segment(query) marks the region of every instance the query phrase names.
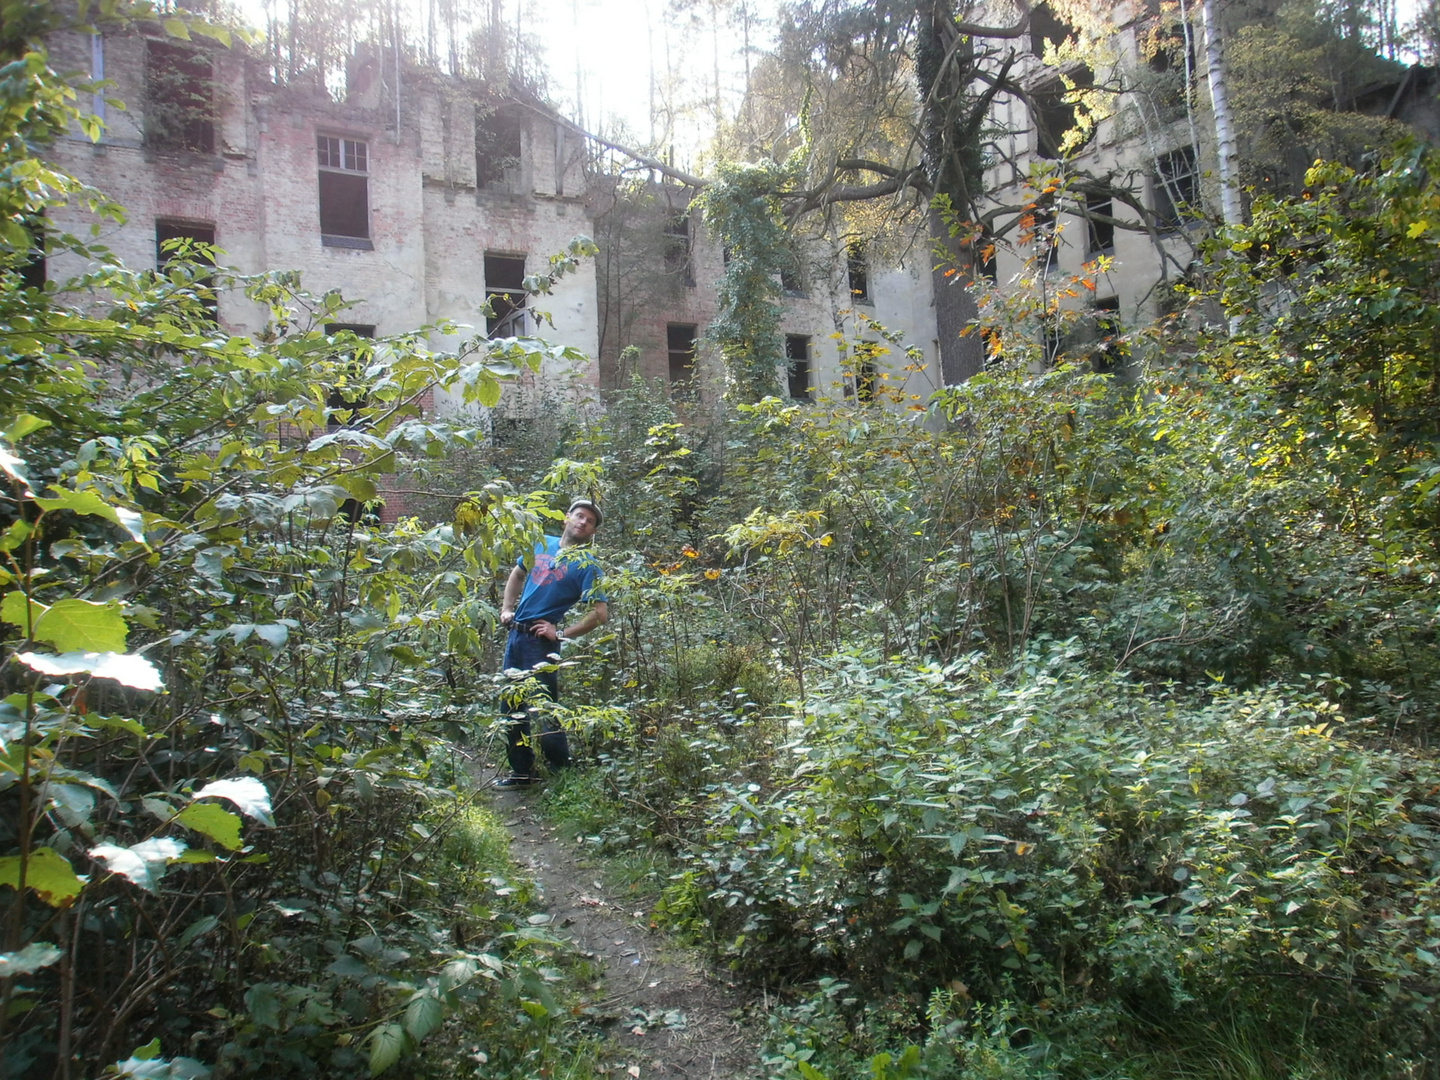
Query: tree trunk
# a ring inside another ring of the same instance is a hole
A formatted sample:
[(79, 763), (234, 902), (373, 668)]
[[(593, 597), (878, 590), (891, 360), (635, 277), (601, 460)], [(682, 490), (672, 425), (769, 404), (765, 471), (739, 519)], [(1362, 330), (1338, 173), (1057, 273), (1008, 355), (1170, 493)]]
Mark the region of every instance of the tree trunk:
[(934, 257), (938, 264), (931, 272), (941, 379), (945, 386), (958, 385), (984, 370), (983, 342), (978, 332), (963, 333), (978, 316), (976, 299), (967, 286), (975, 281), (976, 255), (968, 244), (963, 246), (950, 236), (947, 224), (935, 209), (929, 212), (929, 226)]
[(1205, 37), (1208, 81), (1214, 119), (1218, 155), (1222, 217), (1227, 227), (1243, 223), (1243, 215), (1238, 187), (1238, 154), (1223, 64), (1220, 37), (1221, 30), (1214, 8), (1214, 0), (1202, 0), (1202, 13)]

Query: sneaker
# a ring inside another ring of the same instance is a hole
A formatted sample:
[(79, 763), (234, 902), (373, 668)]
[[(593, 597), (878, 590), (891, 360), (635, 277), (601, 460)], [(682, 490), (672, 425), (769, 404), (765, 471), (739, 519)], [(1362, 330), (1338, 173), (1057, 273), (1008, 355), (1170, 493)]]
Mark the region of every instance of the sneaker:
[(495, 781), (495, 788), (507, 790), (526, 788), (540, 784), (542, 780), (538, 777), (513, 775)]

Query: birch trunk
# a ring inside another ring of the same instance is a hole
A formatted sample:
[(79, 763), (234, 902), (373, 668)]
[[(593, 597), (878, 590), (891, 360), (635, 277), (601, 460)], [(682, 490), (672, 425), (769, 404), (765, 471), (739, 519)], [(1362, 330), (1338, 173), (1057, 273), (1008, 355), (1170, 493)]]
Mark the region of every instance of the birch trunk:
[(1237, 168), (1238, 154), (1223, 65), (1220, 37), (1220, 28), (1215, 11), (1215, 0), (1202, 0), (1202, 14), (1205, 33), (1208, 81), (1214, 119), (1219, 165), (1221, 207), (1224, 223), (1228, 226), (1242, 224), (1242, 212), (1238, 186)]

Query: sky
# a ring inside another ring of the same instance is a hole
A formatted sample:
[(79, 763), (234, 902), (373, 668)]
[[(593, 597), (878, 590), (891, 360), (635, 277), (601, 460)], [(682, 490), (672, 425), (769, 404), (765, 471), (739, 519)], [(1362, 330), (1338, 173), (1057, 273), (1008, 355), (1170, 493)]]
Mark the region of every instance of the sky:
[[(514, 26), (517, 17), (525, 33), (535, 38), (545, 58), (554, 102), (590, 129), (613, 135), (621, 131), (640, 144), (665, 139), (664, 121), (653, 121), (652, 103), (675, 105), (671, 142), (683, 144), (683, 152), (692, 153), (707, 140), (714, 109), (697, 110), (696, 102), (714, 103), (717, 73), (725, 109), (737, 110), (745, 82), (742, 30), (723, 25), (715, 32), (717, 9), (744, 7), (759, 13), (751, 28), (753, 47), (768, 45), (768, 24), (764, 16), (773, 11), (776, 0), (499, 0), (504, 21)], [(264, 26), (266, 0), (235, 0), (242, 13), (256, 26)], [(431, 0), (400, 0), (415, 12), (417, 24)], [(271, 0), (273, 6), (285, 11), (289, 0)]]
[[(499, 0), (505, 22), (519, 25), (540, 44), (550, 76), (550, 90), (555, 103), (590, 130), (673, 152), (675, 163), (685, 168), (708, 142), (714, 123), (717, 77), (721, 111), (735, 114), (745, 86), (744, 36), (733, 20), (725, 22), (723, 9), (746, 8), (756, 14), (750, 25), (751, 55), (771, 44), (771, 18), (778, 0)], [(263, 25), (265, 0), (236, 0), (257, 25)], [(1412, 20), (1420, 0), (1394, 0), (1402, 25)], [(433, 0), (399, 0), (420, 13)], [(288, 0), (270, 0), (282, 8)]]

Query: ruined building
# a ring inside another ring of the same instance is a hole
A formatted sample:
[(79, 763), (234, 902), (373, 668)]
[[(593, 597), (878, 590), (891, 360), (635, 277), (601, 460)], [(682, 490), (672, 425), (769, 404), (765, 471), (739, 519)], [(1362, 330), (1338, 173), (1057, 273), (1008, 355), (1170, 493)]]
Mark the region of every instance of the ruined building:
[[(50, 151), (59, 166), (116, 199), (129, 212), (126, 225), (108, 228), (100, 240), (132, 267), (163, 266), (165, 241), (184, 236), (220, 247), (226, 265), (241, 273), (293, 268), (311, 292), (338, 290), (355, 304), (334, 328), (377, 337), (448, 319), (502, 336), (540, 334), (597, 360), (580, 372), (546, 371), (541, 380), (581, 395), (621, 382), (617, 326), (640, 352), (627, 371), (673, 384), (677, 400), (713, 400), (721, 392), (702, 342), (724, 256), (683, 202), (648, 222), (658, 239), (645, 251), (646, 228), (637, 228), (557, 284), (541, 305), (554, 323), (540, 328), (525, 310), (524, 277), (540, 272), (575, 236), (595, 234), (598, 216), (614, 205), (608, 177), (587, 181), (585, 139), (539, 101), (437, 72), (361, 51), (349, 65), (343, 102), (320, 85), (276, 85), (246, 51), (171, 38), (158, 29), (58, 37), (50, 43), (53, 64), (110, 81), (125, 110), (109, 107), (101, 97), (82, 103), (106, 122), (98, 144), (77, 131)], [(867, 397), (882, 374), (872, 360), (860, 365), (858, 387), (835, 338), (837, 307), (875, 313), (908, 334), (925, 323), (926, 287), (923, 268), (869, 269), (859, 250), (841, 254), (828, 271), (787, 276), (787, 384), (798, 397), (833, 392)], [(218, 320), (233, 333), (254, 333), (266, 320), (261, 307), (232, 292), (218, 298)], [(54, 226), (79, 233), (91, 223), (82, 207), (52, 211)], [(62, 279), (82, 270), (77, 260), (60, 255), (48, 266), (49, 277)], [(896, 385), (917, 377), (916, 394), (935, 387), (896, 363)], [(537, 407), (523, 392), (506, 394), (501, 409)], [(598, 286), (600, 263), (615, 271)], [(433, 406), (443, 412), (459, 404), (441, 399)]]
[[(521, 281), (548, 268), (548, 257), (588, 230), (581, 143), (539, 105), (487, 95), (484, 87), (408, 67), (396, 76), (375, 56), (358, 56), (348, 74), (348, 95), (341, 105), (321, 86), (275, 86), (243, 51), (171, 39), (158, 29), (149, 33), (66, 34), (51, 42), (52, 64), (109, 80), (126, 109), (111, 108), (98, 96), (87, 105), (106, 122), (98, 144), (77, 132), (50, 150), (59, 165), (122, 203), (129, 221), (104, 233), (100, 240), (132, 267), (160, 266), (168, 255), (160, 247), (168, 238), (191, 237), (223, 248), (225, 265), (243, 273), (293, 268), (311, 293), (337, 290), (355, 302), (342, 326), (362, 336), (396, 334), (445, 319), (504, 335), (535, 333)], [(591, 355), (597, 350), (595, 269), (588, 263), (559, 282), (544, 306), (554, 321), (546, 336)], [(262, 327), (266, 314), (243, 296), (227, 292), (218, 298), (218, 319), (228, 330), (246, 334)], [(80, 234), (90, 223), (81, 207), (51, 211), (55, 226)], [(53, 260), (49, 275), (59, 280), (82, 269), (64, 256)], [(594, 370), (580, 373), (580, 385), (595, 386)], [(488, 320), (481, 307), (488, 298), (494, 311)]]
[[(542, 305), (554, 321), (542, 334), (594, 359), (580, 372), (546, 371), (542, 380), (582, 395), (627, 384), (633, 375), (663, 381), (678, 401), (712, 402), (722, 391), (717, 363), (704, 344), (704, 329), (715, 316), (725, 253), (690, 209), (691, 190), (651, 178), (636, 184), (592, 165), (588, 141), (541, 101), (362, 50), (350, 63), (342, 101), (321, 85), (276, 85), (246, 51), (174, 39), (154, 30), (60, 35), (51, 44), (53, 64), (108, 80), (127, 109), (112, 109), (99, 97), (85, 104), (106, 123), (98, 144), (77, 132), (50, 151), (58, 165), (120, 201), (130, 218), (100, 238), (133, 268), (164, 264), (163, 242), (183, 236), (216, 244), (240, 273), (294, 268), (312, 292), (336, 289), (355, 303), (341, 326), (363, 335), (389, 335), (445, 319), (503, 335), (538, 333), (521, 283), (580, 233), (597, 237), (601, 254), (561, 280)], [(1196, 35), (1147, 0), (1117, 0), (1104, 82), (1126, 78), (1132, 92), (1076, 142), (1074, 92), (1096, 81), (1089, 64), (1062, 54), (1070, 30), (1037, 7), (1021, 75), (1026, 97), (1000, 97), (986, 187), (998, 205), (1034, 205), (1035, 228), (1011, 231), (985, 270), (1002, 285), (1038, 262), (1046, 273), (1073, 274), (1102, 255), (1113, 261), (1076, 304), (1090, 305), (1092, 337), (1164, 311), (1194, 256), (1196, 239), (1216, 213), (1213, 128)], [(932, 254), (924, 242), (881, 248), (817, 237), (797, 245), (795, 265), (782, 271), (785, 392), (797, 399), (921, 401), (940, 384)], [(1355, 87), (1349, 107), (1436, 133), (1434, 72), (1391, 65), (1373, 85)], [(1075, 189), (1049, 201), (1031, 188), (1033, 166), (1056, 167), (1110, 178), (1134, 191), (1139, 208)], [(236, 333), (259, 330), (266, 313), (242, 296), (227, 293), (217, 301), (219, 322)], [(91, 224), (79, 207), (52, 211), (55, 226), (78, 234)], [(500, 408), (520, 412), (540, 406), (522, 392), (506, 394)], [(63, 255), (48, 270), (58, 280), (82, 269)], [(1273, 155), (1281, 167), (1307, 148), (1283, 147)], [(1262, 133), (1249, 132), (1259, 162)]]

